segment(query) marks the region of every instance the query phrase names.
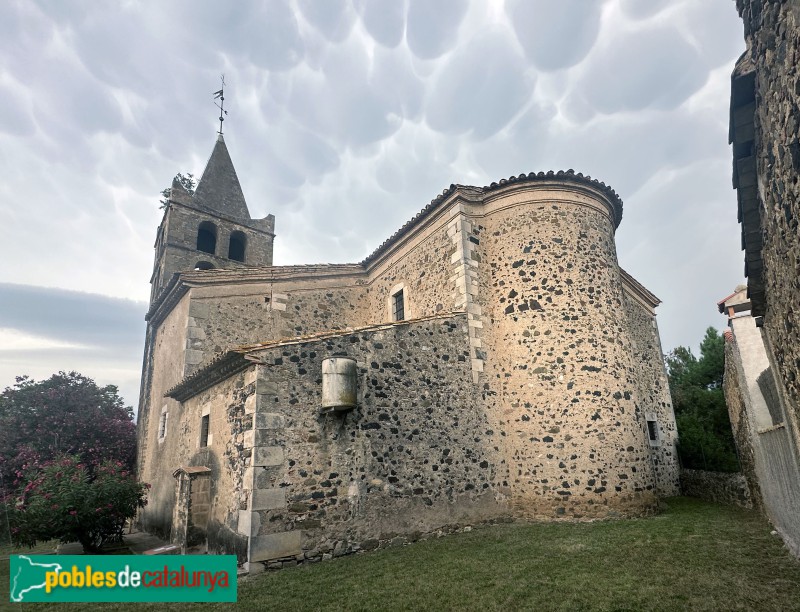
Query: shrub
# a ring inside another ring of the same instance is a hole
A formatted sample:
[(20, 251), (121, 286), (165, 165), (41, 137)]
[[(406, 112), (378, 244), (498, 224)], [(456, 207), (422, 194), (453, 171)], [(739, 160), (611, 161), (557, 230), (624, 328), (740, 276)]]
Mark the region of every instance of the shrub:
[(135, 476), (119, 461), (106, 461), (92, 469), (81, 463), (78, 456), (65, 455), (18, 475), (27, 484), (6, 500), (11, 526), (11, 537), (15, 544), (33, 546), (38, 542), (56, 539), (65, 542), (79, 541), (87, 552), (97, 552), (105, 542), (120, 541), (126, 520), (135, 516), (137, 509), (146, 505), (146, 490), (150, 486), (137, 482)]
[(125, 406), (114, 385), (100, 387), (92, 380), (75, 372), (60, 372), (49, 379), (37, 382), (27, 377), (18, 377), (16, 384), (0, 393), (0, 478), (6, 487), (24, 484), (18, 477), (24, 465), (41, 464), (63, 454), (78, 455), (85, 464), (94, 466), (111, 459), (122, 461), (128, 468), (133, 468), (136, 449), (136, 436), (132, 408)]

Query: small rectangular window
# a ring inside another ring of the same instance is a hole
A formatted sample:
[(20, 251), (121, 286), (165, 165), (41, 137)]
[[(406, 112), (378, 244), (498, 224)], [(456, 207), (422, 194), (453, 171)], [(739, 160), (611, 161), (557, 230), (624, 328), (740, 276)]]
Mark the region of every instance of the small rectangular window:
[(404, 293), (402, 289), (396, 293), (392, 295), (393, 317), (393, 321), (400, 321), (404, 320), (405, 316), (404, 311)]
[(200, 442), (200, 447), (203, 448), (208, 446), (209, 430), (209, 415), (203, 416), (201, 421)]
[(166, 435), (167, 412), (162, 412), (160, 416), (158, 434), (158, 439), (163, 440)]
[(647, 420), (648, 432), (650, 441), (658, 441), (658, 434), (657, 421), (653, 420)]

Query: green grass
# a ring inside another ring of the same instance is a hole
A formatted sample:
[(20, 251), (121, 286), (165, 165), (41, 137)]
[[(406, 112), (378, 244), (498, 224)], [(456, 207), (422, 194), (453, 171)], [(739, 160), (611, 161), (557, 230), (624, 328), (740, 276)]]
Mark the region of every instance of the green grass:
[[(240, 582), (238, 609), (295, 610), (685, 610), (800, 610), (800, 562), (790, 556), (764, 520), (753, 512), (682, 498), (669, 499), (664, 513), (653, 518), (580, 524), (516, 524), (477, 528), (470, 532), (277, 572), (266, 573)], [(60, 604), (58, 610), (113, 610), (134, 609), (121, 604), (75, 605)], [(8, 561), (0, 561), (1, 602), (8, 601)], [(188, 609), (191, 605), (137, 604), (135, 610)], [(229, 609), (231, 605), (193, 604), (196, 609)]]
[(0, 544), (0, 564), (5, 563), (5, 565), (0, 565), (0, 576), (5, 576), (8, 571), (8, 561), (9, 555), (16, 554), (54, 554), (59, 543), (56, 539), (48, 542), (38, 543), (35, 547), (31, 548), (18, 549), (8, 544)]

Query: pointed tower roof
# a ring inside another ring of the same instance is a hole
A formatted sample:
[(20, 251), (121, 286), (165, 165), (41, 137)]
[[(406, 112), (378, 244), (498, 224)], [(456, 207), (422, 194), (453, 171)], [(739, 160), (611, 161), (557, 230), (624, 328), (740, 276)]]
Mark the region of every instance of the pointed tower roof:
[(240, 184), (222, 135), (220, 134), (193, 196), (193, 203), (198, 206), (225, 214), (238, 219), (250, 220), (250, 216)]

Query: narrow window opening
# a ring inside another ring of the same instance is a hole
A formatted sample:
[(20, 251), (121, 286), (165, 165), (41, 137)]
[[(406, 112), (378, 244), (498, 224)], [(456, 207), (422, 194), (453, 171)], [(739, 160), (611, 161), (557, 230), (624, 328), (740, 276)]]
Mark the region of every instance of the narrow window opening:
[(158, 435), (159, 440), (163, 440), (166, 435), (167, 412), (162, 412), (160, 416)]
[(235, 261), (243, 262), (245, 261), (246, 237), (244, 233), (240, 231), (234, 231), (230, 236), (229, 243), (228, 258)]
[(195, 264), (194, 270), (209, 270), (214, 268), (214, 265), (212, 263), (205, 261), (200, 261)]
[(401, 321), (405, 319), (404, 304), (404, 292), (402, 289), (396, 293), (392, 297), (392, 312), (394, 321)]
[(203, 448), (208, 446), (209, 428), (209, 414), (202, 417), (201, 423), (200, 442), (200, 447)]
[(650, 441), (658, 441), (658, 434), (657, 421), (653, 420), (648, 420), (647, 423), (649, 438)]
[(212, 223), (203, 221), (198, 228), (197, 241), (197, 250), (215, 255), (216, 248), (217, 230), (216, 226)]

